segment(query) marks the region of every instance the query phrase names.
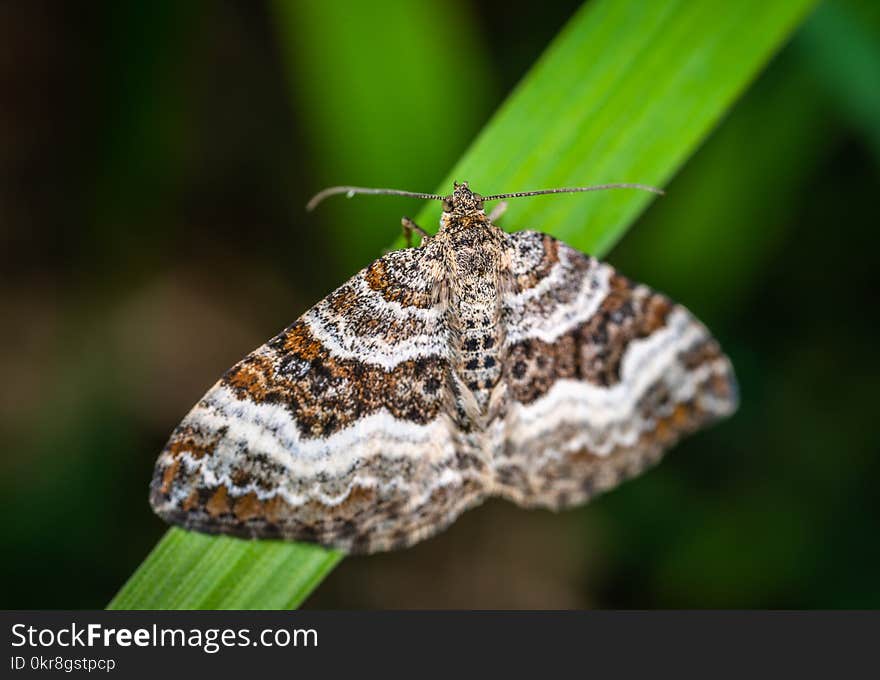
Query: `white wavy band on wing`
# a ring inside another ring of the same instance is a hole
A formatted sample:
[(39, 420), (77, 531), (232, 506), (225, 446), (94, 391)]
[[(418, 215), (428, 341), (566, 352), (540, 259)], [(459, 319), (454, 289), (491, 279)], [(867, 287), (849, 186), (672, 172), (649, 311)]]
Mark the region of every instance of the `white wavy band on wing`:
[(442, 415), (425, 425), (397, 419), (384, 408), (329, 436), (312, 439), (303, 437), (292, 415), (284, 405), (240, 400), (225, 386), (217, 384), (190, 413), (182, 423), (195, 425), (204, 432), (213, 432), (227, 428), (224, 438), (217, 446), (211, 457), (231, 456), (235, 445), (242, 444), (253, 454), (262, 454), (289, 470), (292, 476), (310, 476), (320, 472), (335, 474), (351, 468), (357, 460), (379, 455), (391, 458), (409, 458), (430, 463), (448, 459), (456, 453), (448, 417)]
[[(566, 379), (558, 380), (545, 395), (526, 406), (519, 405), (511, 412), (507, 436), (514, 449), (536, 439), (539, 433), (549, 433), (564, 424), (581, 423), (585, 426), (584, 438), (591, 431), (597, 433), (609, 431), (620, 425), (634, 420), (637, 403), (649, 387), (662, 378), (673, 391), (671, 395), (675, 401), (683, 401), (692, 397), (695, 389), (713, 368), (709, 364), (696, 371), (686, 372), (677, 359), (678, 354), (706, 336), (706, 331), (684, 309), (678, 308), (671, 314), (665, 327), (646, 338), (632, 341), (623, 357), (620, 382), (610, 387), (604, 387), (578, 380)], [(639, 433), (634, 429), (619, 442), (623, 444), (633, 444)], [(611, 451), (614, 442), (605, 442), (595, 452), (600, 455)]]
[(445, 357), (449, 354), (441, 308), (439, 306), (426, 309), (401, 305), (387, 300), (370, 287), (362, 277), (358, 276), (354, 280), (357, 284), (355, 291), (364, 313), (374, 312), (373, 316), (384, 316), (393, 318), (385, 326), (389, 331), (397, 329), (399, 335), (391, 342), (380, 336), (370, 336), (349, 328), (346, 317), (336, 313), (328, 302), (323, 301), (307, 312), (302, 318), (308, 325), (313, 336), (337, 359), (353, 359), (361, 363), (376, 365), (389, 371), (404, 361), (422, 357), (434, 356)]
[[(422, 482), (430, 481), (430, 484), (416, 484), (411, 480), (398, 479), (380, 480), (376, 477), (359, 473), (353, 474), (343, 491), (337, 494), (328, 494), (321, 491), (319, 482), (313, 481), (308, 491), (296, 493), (283, 484), (271, 489), (265, 489), (252, 482), (246, 485), (236, 485), (228, 471), (213, 469), (204, 458), (194, 458), (187, 453), (182, 453), (176, 458), (188, 473), (198, 473), (201, 488), (215, 489), (225, 485), (229, 495), (235, 498), (252, 493), (262, 502), (279, 496), (291, 506), (299, 506), (315, 501), (331, 506), (344, 502), (351, 494), (353, 488), (380, 489), (387, 495), (398, 490), (409, 498), (403, 511), (423, 505), (438, 488), (461, 486), (466, 478), (484, 483), (482, 476), (467, 472), (460, 472), (452, 468), (446, 468), (437, 475), (418, 480)], [(167, 505), (173, 507), (185, 504), (192, 487), (182, 486), (173, 486)], [(167, 464), (171, 460), (160, 457), (160, 461)]]
[[(563, 279), (569, 271), (562, 264), (557, 264), (552, 272), (533, 288), (525, 291), (509, 300), (511, 321), (506, 330), (508, 343), (512, 344), (525, 340), (535, 338), (550, 344), (568, 331), (586, 321), (594, 315), (608, 294), (610, 278), (613, 270), (609, 267), (604, 265), (593, 266), (583, 274), (578, 292), (570, 302), (555, 304), (551, 310), (543, 309), (539, 310), (531, 309), (530, 305), (539, 305), (541, 294), (563, 285)], [(566, 253), (565, 258), (572, 256)]]

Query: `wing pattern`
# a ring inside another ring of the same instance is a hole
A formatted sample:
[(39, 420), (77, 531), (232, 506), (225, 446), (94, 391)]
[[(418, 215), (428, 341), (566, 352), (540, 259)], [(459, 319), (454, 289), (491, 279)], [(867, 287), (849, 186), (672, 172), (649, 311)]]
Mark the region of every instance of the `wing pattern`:
[(151, 489), (151, 503), (161, 517), (187, 528), (250, 537), (272, 537), (314, 541), (355, 552), (372, 552), (410, 544), (445, 527), (466, 508), (482, 500), (488, 474), (487, 465), (457, 444), (446, 409), (449, 358), (446, 327), (439, 296), (442, 284), (431, 248), (394, 251), (372, 264), (312, 308), (303, 317), (231, 368), (182, 421), (159, 457)]
[(445, 528), (463, 511), (496, 494), (525, 506), (569, 508), (651, 466), (677, 438), (735, 410), (737, 396), (732, 367), (704, 326), (678, 304), (547, 235), (529, 231), (507, 235), (479, 218), (476, 225), (465, 220), (415, 248), (388, 253), (347, 281), (290, 326), (228, 370), (181, 422), (159, 457), (151, 486), (151, 505), (167, 521), (204, 532), (311, 541), (353, 552), (373, 552), (408, 546)]
[(628, 479), (659, 460), (662, 453), (680, 437), (734, 411), (737, 397), (732, 365), (708, 332), (686, 309), (663, 296), (618, 274), (612, 267), (580, 253), (549, 236), (533, 232), (519, 232), (510, 237), (516, 245), (514, 271), (539, 273), (519, 277), (508, 302), (513, 331), (506, 362), (510, 402), (503, 428), (499, 426), (494, 459), (496, 492), (522, 505), (562, 508), (577, 504)]

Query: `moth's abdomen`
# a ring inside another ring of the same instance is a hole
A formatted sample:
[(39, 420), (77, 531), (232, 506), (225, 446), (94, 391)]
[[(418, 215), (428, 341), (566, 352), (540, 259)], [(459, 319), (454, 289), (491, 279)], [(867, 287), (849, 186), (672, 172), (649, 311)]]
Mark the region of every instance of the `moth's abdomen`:
[(466, 308), (457, 321), (462, 324), (459, 337), (460, 350), (456, 357), (455, 369), (464, 386), (475, 396), (483, 412), (487, 406), (491, 393), (499, 382), (502, 372), (502, 359), (499, 353), (503, 343), (500, 333), (500, 316), (497, 310), (492, 308), (470, 309), (465, 304)]

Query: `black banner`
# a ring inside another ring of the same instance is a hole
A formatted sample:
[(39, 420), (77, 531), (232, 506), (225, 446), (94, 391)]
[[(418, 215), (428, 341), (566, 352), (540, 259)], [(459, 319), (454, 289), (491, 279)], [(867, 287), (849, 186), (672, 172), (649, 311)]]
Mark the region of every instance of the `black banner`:
[(288, 678), (307, 673), (354, 673), (384, 676), (488, 673), (539, 674), (576, 670), (580, 675), (596, 672), (749, 672), (839, 671), (873, 667), (872, 653), (880, 631), (880, 613), (870, 612), (239, 612), (35, 612), (0, 612), (6, 645), (3, 678), (40, 674), (108, 674), (118, 677), (184, 676), (194, 673), (218, 678), (281, 672)]

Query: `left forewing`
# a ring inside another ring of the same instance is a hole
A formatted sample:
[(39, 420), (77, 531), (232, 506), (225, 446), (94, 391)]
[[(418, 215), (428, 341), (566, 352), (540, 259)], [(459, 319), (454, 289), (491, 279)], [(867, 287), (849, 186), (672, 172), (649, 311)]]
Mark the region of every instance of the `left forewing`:
[(251, 537), (307, 540), (354, 552), (370, 552), (409, 545), (447, 526), (460, 512), (482, 499), (485, 470), (458, 447), (445, 412), (445, 384), (449, 373), (445, 323), (438, 307), (437, 286), (424, 250), (411, 249), (387, 254), (325, 298), (290, 327), (235, 365), (203, 398), (177, 428), (159, 458), (151, 487), (151, 502), (158, 513), (168, 521), (202, 531)]

